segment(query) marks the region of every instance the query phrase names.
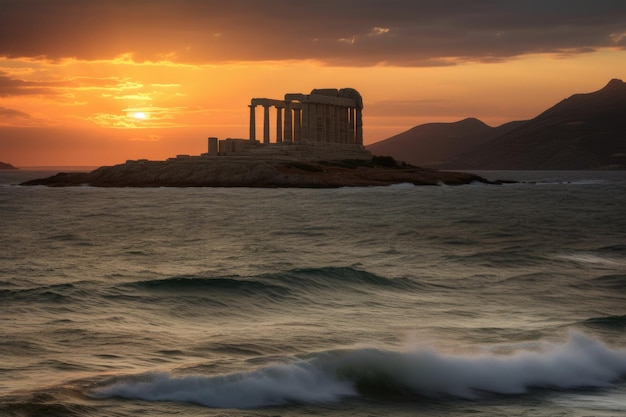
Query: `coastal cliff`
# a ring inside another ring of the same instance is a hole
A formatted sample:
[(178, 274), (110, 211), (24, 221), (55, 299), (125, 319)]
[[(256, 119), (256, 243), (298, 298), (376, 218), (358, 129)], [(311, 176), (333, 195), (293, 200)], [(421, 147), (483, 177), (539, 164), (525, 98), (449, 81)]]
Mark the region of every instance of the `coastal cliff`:
[(28, 181), (21, 185), (73, 186), (86, 185), (98, 187), (259, 187), (333, 188), (348, 186), (376, 186), (409, 183), (417, 185), (457, 185), (488, 181), (474, 174), (431, 170), (397, 163), (390, 157), (376, 157), (369, 161), (363, 160), (324, 161), (258, 160), (243, 157), (217, 158), (210, 159), (198, 157), (163, 161), (128, 161), (124, 164), (102, 167), (87, 173), (60, 173), (50, 177)]

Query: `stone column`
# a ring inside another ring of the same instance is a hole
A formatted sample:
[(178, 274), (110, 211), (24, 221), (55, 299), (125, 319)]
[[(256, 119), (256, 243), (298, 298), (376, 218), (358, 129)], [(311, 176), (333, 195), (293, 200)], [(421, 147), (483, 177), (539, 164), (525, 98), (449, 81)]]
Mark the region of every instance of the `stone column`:
[(249, 105), (250, 109), (250, 116), (249, 125), (250, 123), (249, 131), (250, 141), (254, 142), (256, 139), (256, 130), (255, 113), (255, 109), (256, 105)]
[(294, 108), (294, 134), (293, 141), (295, 142), (299, 142), (301, 141), (301, 137), (302, 127), (301, 120), (302, 112), (300, 108), (296, 108), (295, 110)]
[(336, 109), (334, 106), (330, 105), (328, 106), (329, 116), (329, 133), (330, 133), (329, 137), (329, 141), (333, 143), (337, 142), (336, 141)]
[(290, 106), (291, 106), (290, 102), (286, 101), (285, 104), (285, 110), (284, 133), (284, 142), (287, 143), (291, 143), (292, 141), (292, 111)]
[(276, 124), (276, 142), (278, 143), (282, 143), (283, 139), (283, 133), (282, 112), (282, 107), (278, 106), (276, 106), (277, 115)]
[(324, 104), (318, 104), (318, 109), (320, 117), (319, 140), (321, 142), (327, 142), (328, 138), (327, 131), (328, 124), (327, 115), (327, 106)]
[(355, 108), (349, 106), (348, 111), (349, 111), (348, 116), (348, 143), (353, 144), (355, 143)]
[(342, 143), (346, 143), (348, 142), (347, 133), (347, 109), (345, 106), (341, 106), (340, 109), (340, 142)]
[(361, 145), (363, 145), (363, 139), (362, 118), (362, 109), (358, 108), (357, 107), (356, 114), (356, 136), (355, 140), (356, 144)]
[(301, 118), (302, 122), (300, 140), (304, 142), (308, 142), (310, 135), (310, 107), (309, 103), (301, 103)]
[(341, 121), (340, 106), (334, 106), (333, 111), (334, 109), (335, 120), (335, 124), (334, 128), (335, 132), (335, 142), (337, 143), (341, 143), (340, 127)]
[(337, 135), (338, 127), (338, 120), (337, 122), (338, 116), (337, 111), (337, 107), (333, 105), (329, 106), (329, 107), (331, 118), (331, 142), (336, 143), (338, 142), (338, 133)]
[(218, 138), (216, 137), (209, 137), (208, 140), (208, 155), (213, 156), (217, 156), (218, 154)]
[(308, 141), (315, 142), (319, 141), (318, 125), (317, 116), (317, 105), (314, 103), (309, 103), (308, 107), (309, 115), (309, 130)]
[(341, 107), (339, 106), (335, 106), (334, 108), (336, 117), (335, 124), (336, 143), (341, 143), (343, 140), (341, 134), (341, 119), (342, 121), (341, 114)]
[(352, 143), (350, 136), (350, 107), (346, 107), (344, 110), (344, 115), (346, 123), (344, 124), (346, 131), (346, 143)]
[(331, 130), (332, 124), (331, 125), (332, 118), (330, 112), (330, 106), (326, 104), (323, 104), (324, 114), (325, 119), (324, 128), (324, 137), (325, 142), (332, 142), (332, 128)]
[(325, 126), (325, 141), (327, 142), (331, 142), (333, 141), (332, 134), (332, 125), (333, 127), (332, 120), (331, 108), (329, 105), (325, 104), (323, 105), (324, 109), (325, 119), (326, 119)]
[(263, 131), (263, 143), (265, 144), (269, 144), (270, 142), (270, 128), (269, 113), (269, 109), (270, 105), (268, 104), (264, 104), (263, 106), (264, 110)]
[(343, 141), (341, 125), (342, 123), (342, 112), (341, 114), (342, 107), (340, 106), (335, 106), (334, 109), (335, 109), (334, 113), (336, 118), (335, 123), (335, 132), (336, 138), (335, 142), (340, 143), (344, 142)]

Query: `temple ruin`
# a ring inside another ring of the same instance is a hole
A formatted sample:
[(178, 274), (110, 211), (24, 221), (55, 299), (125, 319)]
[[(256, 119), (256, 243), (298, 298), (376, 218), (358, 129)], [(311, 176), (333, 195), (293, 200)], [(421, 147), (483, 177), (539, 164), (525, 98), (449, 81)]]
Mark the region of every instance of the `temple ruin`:
[[(372, 155), (363, 147), (363, 137), (362, 118), (363, 100), (358, 91), (351, 88), (341, 89), (313, 89), (310, 94), (294, 93), (285, 94), (284, 99), (252, 98), (249, 107), (249, 139), (236, 139), (230, 138), (221, 140), (211, 137), (208, 141), (208, 156), (245, 155), (294, 157), (300, 159), (369, 159)], [(257, 107), (262, 108), (262, 140), (257, 140)], [(271, 112), (275, 113), (274, 134), (271, 134)]]

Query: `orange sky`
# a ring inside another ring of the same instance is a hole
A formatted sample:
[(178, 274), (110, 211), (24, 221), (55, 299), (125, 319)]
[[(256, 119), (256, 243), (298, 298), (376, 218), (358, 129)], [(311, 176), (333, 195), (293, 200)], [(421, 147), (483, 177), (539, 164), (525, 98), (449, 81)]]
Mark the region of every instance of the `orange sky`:
[(276, 0), (257, 2), (234, 0), (228, 2), (189, 0), (119, 0), (80, 2), (69, 0), (0, 0), (0, 115), (0, 160), (19, 166), (100, 165), (120, 163), (128, 159), (162, 159), (179, 154), (199, 154), (206, 151), (206, 137), (248, 137), (248, 105), (252, 97), (281, 98), (287, 92), (309, 92), (314, 88), (357, 88), (364, 98), (364, 138), (367, 145), (423, 123), (476, 117), (493, 126), (509, 121), (531, 118), (571, 94), (599, 90), (612, 78), (626, 79), (626, 7), (622, 1), (575, 2), (554, 0), (549, 5), (569, 5), (569, 12), (530, 1), (525, 3), (501, 1), (494, 10), (492, 2), (441, 1), (439, 7), (422, 1), (358, 1), (298, 3)]

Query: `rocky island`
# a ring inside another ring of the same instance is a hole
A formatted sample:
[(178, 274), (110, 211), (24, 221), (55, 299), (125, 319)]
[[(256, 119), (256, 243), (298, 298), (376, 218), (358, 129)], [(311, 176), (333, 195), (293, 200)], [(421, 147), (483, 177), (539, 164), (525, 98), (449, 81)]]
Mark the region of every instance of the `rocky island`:
[(431, 170), (397, 163), (391, 157), (374, 157), (369, 160), (316, 161), (262, 160), (258, 161), (242, 158), (232, 158), (213, 161), (209, 163), (198, 158), (188, 158), (164, 161), (129, 161), (124, 164), (102, 167), (87, 173), (60, 173), (47, 178), (28, 181), (21, 185), (74, 186), (85, 185), (101, 187), (267, 187), (333, 188), (348, 186), (377, 186), (404, 183), (419, 185), (458, 185), (471, 183), (476, 181), (488, 183), (488, 181), (474, 174)]
[[(124, 187), (285, 187), (326, 188), (349, 186), (372, 186), (408, 183), (419, 185), (456, 185), (488, 181), (474, 174), (436, 171), (399, 163), (390, 157), (375, 157), (363, 146), (362, 123), (363, 102), (359, 92), (350, 88), (338, 89), (315, 89), (309, 94), (289, 93), (281, 100), (266, 98), (252, 98), (250, 105), (250, 137), (245, 139), (228, 138), (223, 140), (208, 137), (208, 152), (198, 156), (182, 155), (164, 161), (132, 160), (123, 164), (102, 167), (87, 173), (60, 173), (51, 177), (26, 182), (21, 185)], [(263, 140), (256, 140), (256, 111), (257, 106), (263, 107)], [(270, 109), (276, 113), (276, 131), (274, 141), (270, 138)]]

